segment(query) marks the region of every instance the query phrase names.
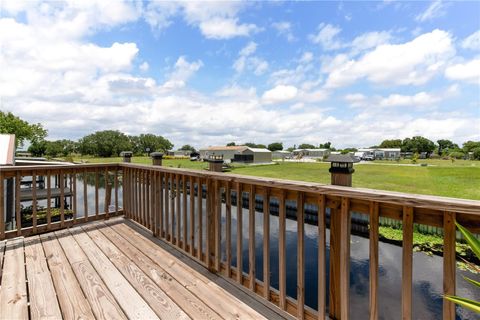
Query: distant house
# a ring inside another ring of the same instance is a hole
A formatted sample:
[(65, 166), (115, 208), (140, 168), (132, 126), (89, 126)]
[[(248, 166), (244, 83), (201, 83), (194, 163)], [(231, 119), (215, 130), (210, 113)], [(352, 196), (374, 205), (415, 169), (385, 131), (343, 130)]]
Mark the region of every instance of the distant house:
[(355, 154), (355, 156), (359, 155), (361, 159), (373, 158), (374, 159), (383, 160), (381, 159), (395, 160), (400, 158), (401, 152), (400, 148), (365, 148), (363, 149), (359, 149)]
[(296, 149), (294, 150), (293, 151), (293, 155), (297, 157), (316, 158), (322, 158), (331, 154), (329, 149)]
[(272, 153), (269, 149), (256, 148), (252, 148), (245, 146), (214, 146), (199, 150), (201, 160), (202, 159), (207, 159), (213, 156), (219, 156), (223, 157), (224, 161), (227, 163), (235, 161), (235, 162), (252, 163), (270, 163), (272, 160)]
[(292, 152), (284, 150), (277, 150), (272, 152), (272, 158), (275, 159), (282, 159), (282, 160), (290, 158), (292, 156)]

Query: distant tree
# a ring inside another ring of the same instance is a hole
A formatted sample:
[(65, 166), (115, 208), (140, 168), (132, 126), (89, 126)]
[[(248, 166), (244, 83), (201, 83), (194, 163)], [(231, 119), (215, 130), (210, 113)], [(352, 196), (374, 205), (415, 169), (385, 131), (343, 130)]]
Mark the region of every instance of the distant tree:
[(59, 155), (63, 155), (63, 150), (64, 150), (62, 142), (59, 140), (55, 141), (47, 141), (45, 153), (48, 157), (55, 157)]
[(342, 150), (341, 153), (342, 154), (346, 154), (352, 152), (356, 152), (359, 150), (355, 148), (346, 148)]
[(471, 152), (476, 148), (480, 148), (480, 141), (468, 141), (464, 143), (463, 144), (463, 151), (467, 153), (470, 152)]
[(394, 139), (390, 140), (383, 140), (379, 147), (382, 148), (401, 148), (402, 146), (402, 140), (400, 139)]
[(444, 153), (448, 153), (449, 150), (454, 149), (458, 149), (458, 145), (454, 143), (450, 140), (442, 139), (438, 140), (437, 139), (438, 149), (438, 154), (441, 155)]
[(138, 136), (130, 136), (129, 140), (131, 144), (132, 151), (135, 154), (143, 154), (147, 152), (151, 152), (160, 151), (165, 153), (173, 148), (173, 144), (167, 139), (163, 137), (152, 134), (141, 134)]
[(182, 146), (179, 150), (189, 151), (194, 152), (196, 152), (196, 149), (193, 147), (187, 144), (187, 145)]
[(130, 140), (126, 135), (118, 131), (110, 130), (106, 130), (104, 131), (99, 131), (92, 134), (86, 136), (79, 140), (79, 149), (80, 153), (85, 154), (94, 155), (102, 157), (118, 156), (122, 150), (123, 151), (129, 150), (132, 148)]
[(319, 148), (322, 149), (331, 149), (331, 142), (327, 142), (323, 144), (319, 144)]
[(299, 145), (298, 149), (315, 149), (316, 147), (314, 145), (306, 143), (303, 143)]
[(39, 157), (44, 156), (46, 152), (47, 145), (47, 141), (43, 139), (42, 139), (32, 142), (28, 149), (28, 153), (29, 152), (33, 155), (31, 156)]
[(269, 148), (267, 149), (273, 152), (274, 151), (283, 150), (283, 143), (281, 142), (274, 142), (270, 144), (269, 144), (267, 148)]
[(293, 147), (290, 147), (286, 149), (287, 151), (291, 152), (296, 149), (294, 145)]
[(480, 147), (478, 147), (473, 149), (472, 150), (473, 154), (473, 158), (476, 160), (480, 160)]
[(263, 144), (257, 144), (250, 142), (248, 142), (244, 144), (246, 146), (252, 148), (268, 148)]
[(435, 143), (430, 140), (426, 138), (419, 136), (415, 136), (411, 138), (407, 138), (402, 141), (402, 146), (401, 148), (403, 152), (410, 152), (417, 153), (426, 152), (428, 157), (435, 149)]
[(268, 147), (264, 144), (256, 144), (255, 148), (260, 148), (265, 149)]
[(230, 142), (225, 145), (227, 146), (235, 146), (236, 145), (235, 142)]
[(16, 147), (23, 146), (25, 140), (32, 142), (43, 140), (47, 135), (47, 130), (45, 130), (41, 124), (31, 124), (24, 120), (14, 115), (10, 112), (6, 112), (0, 111), (0, 134), (15, 134), (16, 140)]

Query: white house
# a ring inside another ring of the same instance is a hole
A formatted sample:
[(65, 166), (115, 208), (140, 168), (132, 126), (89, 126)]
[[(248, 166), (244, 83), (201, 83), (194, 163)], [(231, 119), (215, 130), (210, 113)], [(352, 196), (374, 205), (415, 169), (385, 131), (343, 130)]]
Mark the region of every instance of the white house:
[(212, 156), (218, 156), (223, 157), (224, 161), (227, 163), (235, 161), (235, 162), (252, 163), (270, 163), (272, 160), (272, 153), (270, 150), (261, 148), (252, 148), (245, 146), (213, 146), (208, 148), (200, 149), (199, 151), (201, 159), (207, 159)]
[(355, 153), (356, 157), (357, 155), (361, 155), (360, 158), (371, 157), (375, 159), (384, 159), (395, 160), (400, 158), (400, 153), (401, 149), (399, 148), (363, 148), (365, 149), (360, 149)]
[(293, 151), (293, 155), (298, 157), (313, 158), (322, 158), (329, 155), (331, 150), (327, 149), (296, 149), (294, 150)]

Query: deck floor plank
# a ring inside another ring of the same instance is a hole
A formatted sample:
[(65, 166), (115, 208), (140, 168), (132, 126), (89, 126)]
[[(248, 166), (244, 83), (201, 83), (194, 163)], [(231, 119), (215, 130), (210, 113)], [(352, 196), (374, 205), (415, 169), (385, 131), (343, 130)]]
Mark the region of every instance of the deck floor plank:
[(117, 268), (149, 305), (161, 319), (190, 319), (190, 317), (157, 286), (138, 266), (125, 255), (99, 231), (94, 226), (89, 227), (84, 227), (83, 229)]
[(91, 307), (96, 319), (128, 319), (107, 287), (91, 264), (81, 248), (71, 235), (68, 230), (63, 230), (55, 233), (76, 276)]
[(39, 236), (33, 236), (35, 237), (26, 238), (24, 242), (26, 270), (28, 281), (30, 308), (30, 319), (61, 319), (61, 314), (60, 307), (57, 299), (55, 290), (42, 245)]
[(93, 319), (94, 317), (91, 307), (86, 299), (70, 265), (62, 249), (60, 244), (53, 233), (48, 233), (40, 236), (45, 254), (59, 302), (63, 318), (66, 319)]
[(154, 263), (150, 258), (137, 248), (130, 243), (114, 230), (107, 226), (98, 229), (127, 256), (128, 256), (165, 292), (192, 318), (198, 318), (216, 320), (222, 319), (218, 314), (179, 283), (176, 279), (171, 277), (164, 269)]
[(153, 261), (168, 272), (171, 276), (179, 281), (186, 288), (213, 308), (223, 317), (229, 319), (233, 318), (252, 319), (263, 319), (264, 317), (249, 306), (235, 297), (229, 294), (223, 289), (199, 273), (192, 272), (191, 268), (178, 259), (155, 244), (125, 224), (116, 224), (111, 226), (121, 234), (126, 236), (124, 237), (147, 255), (151, 257)]
[(158, 319), (158, 317), (147, 303), (133, 287), (122, 275), (118, 269), (114, 265), (103, 253), (89, 236), (80, 229), (69, 229), (77, 242), (83, 250), (96, 270), (112, 293), (118, 302), (122, 307), (128, 318), (135, 319)]
[(3, 266), (2, 279), (0, 294), (0, 319), (28, 319), (27, 293), (26, 282), (26, 277), (24, 265), (24, 255), (23, 238), (18, 238), (13, 240), (9, 240), (6, 244), (4, 256), (5, 261)]

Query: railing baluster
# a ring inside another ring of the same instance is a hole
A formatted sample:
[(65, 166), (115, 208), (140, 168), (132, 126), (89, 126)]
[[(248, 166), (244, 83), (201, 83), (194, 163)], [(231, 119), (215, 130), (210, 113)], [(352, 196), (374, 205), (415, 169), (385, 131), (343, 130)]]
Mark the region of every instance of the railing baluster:
[(164, 186), (165, 186), (163, 182), (164, 175), (161, 171), (158, 174), (158, 201), (159, 205), (158, 220), (158, 235), (161, 239), (164, 236), (163, 231), (163, 224), (164, 208), (164, 204), (163, 200), (164, 198), (163, 194), (164, 190)]
[(286, 310), (286, 218), (285, 195), (285, 191), (281, 190), (279, 201), (279, 264), (279, 305), (282, 310)]
[(73, 192), (72, 201), (73, 218), (73, 222), (76, 223), (77, 215), (77, 192), (76, 171), (77, 170), (73, 169), (72, 186), (72, 194)]
[(231, 198), (231, 192), (230, 181), (227, 181), (226, 184), (225, 188), (226, 206), (226, 236), (225, 234), (226, 240), (226, 275), (229, 279), (231, 276), (231, 261), (232, 257), (231, 248)]
[(304, 198), (304, 194), (300, 192), (297, 196), (297, 319), (304, 319), (305, 290), (305, 283), (304, 260)]
[(255, 292), (256, 276), (256, 268), (255, 256), (256, 258), (255, 251), (256, 248), (255, 243), (255, 186), (250, 184), (249, 195), (249, 274), (250, 282), (249, 286), (251, 290)]
[[(36, 184), (37, 176), (35, 172), (35, 170), (32, 174), (32, 209), (33, 217), (32, 221), (33, 231), (35, 234), (37, 231), (37, 188)], [(3, 193), (1, 196), (3, 197)]]
[(64, 185), (65, 179), (64, 181), (65, 177), (64, 172), (60, 170), (58, 177), (59, 177), (60, 198), (60, 216), (61, 226), (63, 229), (64, 225), (64, 219), (65, 221), (64, 212), (65, 190), (65, 183)]
[(214, 258), (215, 264), (215, 268), (216, 272), (220, 272), (221, 252), (221, 206), (222, 202), (221, 191), (218, 180), (216, 178), (214, 186), (214, 197), (211, 199), (215, 202), (213, 203), (214, 209), (214, 216), (215, 222), (214, 220), (215, 240), (215, 260)]
[(215, 252), (215, 248), (214, 244), (215, 238), (215, 234), (213, 233), (214, 215), (214, 206), (212, 198), (214, 198), (215, 194), (213, 190), (213, 184), (210, 178), (207, 178), (206, 185), (206, 227), (206, 240), (205, 238), (206, 244), (206, 264), (208, 269), (212, 272), (212, 260), (211, 258), (212, 252)]
[(147, 184), (147, 174), (146, 170), (140, 170), (141, 176), (141, 193), (142, 191), (141, 198), (142, 211), (141, 220), (141, 224), (147, 228), (149, 228), (148, 223), (148, 207)]
[(176, 240), (175, 242), (176, 246), (180, 248), (181, 228), (181, 206), (180, 201), (181, 197), (180, 192), (180, 178), (178, 174), (176, 174), (175, 185), (175, 190), (176, 210), (176, 216), (175, 220), (176, 224)]
[(203, 249), (202, 236), (203, 236), (202, 223), (203, 208), (202, 203), (203, 202), (202, 197), (202, 182), (201, 178), (197, 178), (197, 202), (198, 212), (197, 217), (198, 215), (198, 224), (197, 251), (198, 260), (203, 261), (202, 253)]
[(325, 195), (318, 196), (318, 319), (325, 320), (326, 288), (326, 274), (325, 270), (326, 262), (326, 228), (325, 217), (326, 199)]
[[(119, 195), (118, 190), (119, 192), (118, 174), (118, 169), (115, 169), (114, 178), (114, 183), (115, 201), (115, 214), (118, 215), (119, 205)], [(125, 207), (125, 204), (122, 205)], [(125, 178), (123, 175), (123, 179)], [(125, 187), (125, 183), (123, 186)], [(125, 211), (125, 208), (124, 209)]]
[(176, 198), (175, 189), (175, 179), (174, 181), (175, 175), (171, 173), (170, 178), (170, 241), (173, 245), (175, 242), (175, 236), (174, 238), (175, 232), (175, 196)]
[[(88, 220), (88, 211), (87, 182), (87, 169), (85, 168), (83, 172), (83, 187), (84, 217), (84, 221), (87, 222)], [(50, 198), (48, 195), (48, 202), (47, 206), (48, 206), (47, 221), (48, 227), (50, 224), (50, 212), (49, 214), (50, 208)], [(50, 176), (48, 172), (47, 173), (47, 192), (50, 193)]]
[(170, 175), (169, 173), (165, 173), (164, 182), (164, 195), (165, 209), (164, 213), (165, 221), (164, 227), (165, 231), (165, 236), (164, 238), (168, 241), (170, 240), (169, 227), (169, 220), (170, 210), (169, 206), (170, 202), (170, 194), (169, 190), (170, 186), (169, 179)]
[(239, 284), (243, 284), (243, 216), (242, 191), (242, 187), (241, 183), (237, 182), (237, 253), (237, 281)]
[(95, 170), (95, 216), (97, 219), (99, 212), (99, 176), (98, 167), (96, 167)]
[[(455, 222), (456, 216), (454, 212), (445, 212), (443, 217), (444, 235), (443, 269), (443, 291), (444, 295), (456, 295), (456, 232)], [(443, 320), (455, 320), (455, 304), (443, 298)]]
[(5, 179), (3, 174), (0, 169), (0, 240), (3, 240), (5, 237), (5, 201), (4, 203), (5, 196), (5, 192), (4, 183), (5, 183), (4, 179)]
[(412, 256), (413, 252), (413, 217), (414, 213), (412, 207), (408, 207), (404, 206), (403, 209), (403, 235), (402, 258), (402, 319), (412, 319), (412, 283), (413, 261)]
[(187, 220), (187, 195), (186, 180), (186, 176), (182, 174), (182, 194), (183, 198), (182, 209), (182, 225), (183, 237), (182, 248), (185, 252), (187, 249), (187, 225), (188, 227)]
[(152, 170), (148, 170), (148, 187), (147, 185), (148, 194), (147, 192), (148, 198), (148, 216), (149, 228), (152, 232), (153, 235), (155, 235), (154, 211), (155, 205), (154, 207), (154, 202), (155, 196), (153, 188), (154, 188), (153, 176), (153, 172)]
[(350, 204), (348, 198), (342, 197), (341, 207), (340, 248), (340, 306), (341, 318), (342, 320), (349, 319), (349, 298), (350, 270), (350, 232), (351, 228), (350, 209)]
[(108, 168), (105, 168), (104, 171), (105, 192), (104, 203), (104, 210), (105, 218), (108, 219), (109, 219), (109, 207), (111, 203), (111, 191), (112, 186), (110, 182), (110, 180)]
[(15, 203), (16, 221), (17, 235), (20, 236), (22, 231), (21, 229), (22, 227), (21, 218), (21, 214), (20, 197), (21, 199), (20, 188), (21, 176), (19, 171), (17, 171), (15, 181)]
[(369, 242), (370, 248), (369, 252), (370, 262), (370, 288), (369, 292), (370, 298), (370, 320), (374, 320), (378, 319), (378, 274), (379, 262), (378, 258), (379, 236), (379, 204), (376, 202), (370, 202), (369, 210), (370, 216)]
[(263, 200), (263, 275), (264, 293), (264, 297), (268, 302), (270, 299), (270, 189), (266, 188)]
[(195, 239), (195, 207), (194, 180), (193, 176), (189, 176), (190, 194), (190, 245), (190, 255), (194, 257)]

